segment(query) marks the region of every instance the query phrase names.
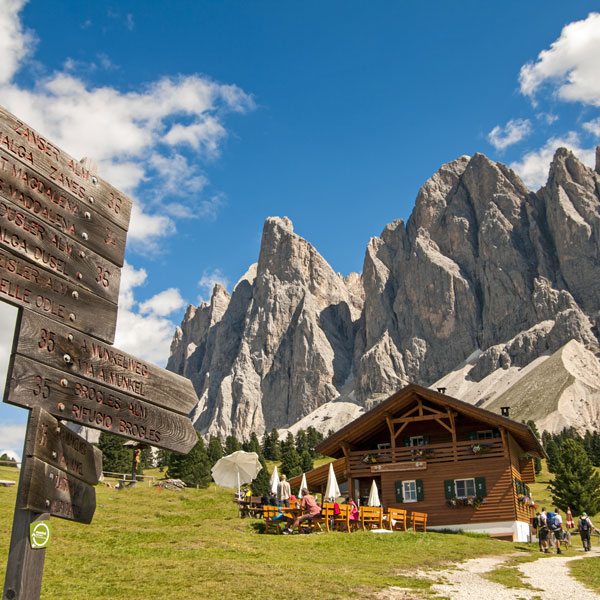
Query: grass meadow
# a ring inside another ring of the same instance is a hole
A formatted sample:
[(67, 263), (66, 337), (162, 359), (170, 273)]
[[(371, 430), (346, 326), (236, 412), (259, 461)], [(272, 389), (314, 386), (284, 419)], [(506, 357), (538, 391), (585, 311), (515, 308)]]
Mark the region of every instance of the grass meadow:
[[(137, 487), (121, 490), (97, 485), (97, 509), (91, 525), (83, 525), (55, 518), (51, 519), (52, 539), (46, 554), (42, 593), (42, 599), (68, 598), (90, 600), (223, 600), (236, 599), (269, 600), (371, 598), (380, 589), (396, 585), (422, 589), (423, 582), (410, 576), (418, 568), (441, 568), (446, 564), (471, 557), (520, 551), (524, 559), (538, 548), (532, 545), (502, 542), (483, 536), (413, 532), (386, 534), (363, 532), (282, 536), (261, 534), (264, 526), (260, 520), (238, 518), (230, 490), (215, 487), (177, 491), (162, 490), (141, 482)], [(0, 487), (0, 575), (4, 578), (16, 493), (16, 487)], [(17, 479), (18, 473), (2, 470), (0, 479)]]

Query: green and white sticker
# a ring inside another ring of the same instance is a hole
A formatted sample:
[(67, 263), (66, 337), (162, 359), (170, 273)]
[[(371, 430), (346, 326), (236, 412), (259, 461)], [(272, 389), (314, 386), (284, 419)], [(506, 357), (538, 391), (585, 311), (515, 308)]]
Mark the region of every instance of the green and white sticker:
[(50, 521), (39, 521), (30, 524), (30, 541), (32, 549), (39, 549), (47, 547), (50, 540)]

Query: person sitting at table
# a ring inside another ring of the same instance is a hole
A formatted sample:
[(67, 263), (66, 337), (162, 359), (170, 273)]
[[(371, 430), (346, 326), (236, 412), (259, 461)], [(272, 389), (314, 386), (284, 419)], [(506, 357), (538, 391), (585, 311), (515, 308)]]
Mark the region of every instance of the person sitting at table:
[(359, 511), (357, 506), (352, 497), (347, 497), (345, 503), (349, 505), (350, 505), (350, 511), (349, 520), (358, 521), (359, 517)]
[(313, 496), (309, 494), (309, 490), (305, 487), (302, 491), (302, 500), (299, 507), (305, 512), (294, 520), (293, 518), (288, 518), (288, 526), (283, 530), (283, 534), (288, 535), (292, 534), (294, 530), (303, 522), (309, 519), (319, 516), (321, 512), (321, 509)]
[(273, 493), (269, 491), (264, 494), (261, 498), (261, 503), (263, 507), (266, 506), (278, 506), (278, 504), (277, 499)]

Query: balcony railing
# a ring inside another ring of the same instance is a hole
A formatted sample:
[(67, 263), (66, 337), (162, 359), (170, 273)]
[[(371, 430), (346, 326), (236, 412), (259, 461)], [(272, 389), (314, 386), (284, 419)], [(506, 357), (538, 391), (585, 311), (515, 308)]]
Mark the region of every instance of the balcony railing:
[(454, 443), (431, 444), (423, 446), (398, 447), (394, 449), (350, 451), (350, 471), (370, 470), (371, 466), (379, 464), (409, 462), (414, 461), (423, 461), (427, 463), (439, 463), (504, 457), (504, 448), (501, 440), (487, 440), (483, 441), (461, 441)]

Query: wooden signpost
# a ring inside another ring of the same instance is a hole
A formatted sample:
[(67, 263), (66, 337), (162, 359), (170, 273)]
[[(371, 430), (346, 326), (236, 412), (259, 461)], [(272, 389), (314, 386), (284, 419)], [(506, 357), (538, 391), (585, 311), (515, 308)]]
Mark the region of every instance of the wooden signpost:
[(132, 201), (12, 114), (0, 107), (0, 299), (20, 307), (3, 401), (30, 409), (3, 595), (3, 600), (39, 600), (50, 515), (82, 523), (90, 523), (95, 509), (95, 486), (102, 472), (101, 452), (58, 420), (65, 420), (125, 437), (139, 443), (186, 453), (197, 443), (197, 435), (188, 416), (198, 401), (190, 381), (112, 347), (116, 326), (118, 295)]

